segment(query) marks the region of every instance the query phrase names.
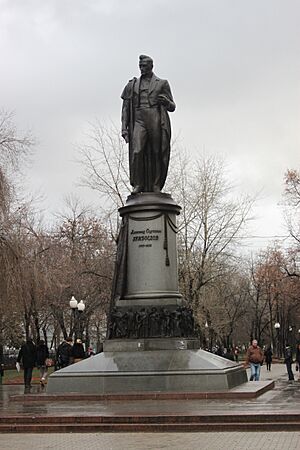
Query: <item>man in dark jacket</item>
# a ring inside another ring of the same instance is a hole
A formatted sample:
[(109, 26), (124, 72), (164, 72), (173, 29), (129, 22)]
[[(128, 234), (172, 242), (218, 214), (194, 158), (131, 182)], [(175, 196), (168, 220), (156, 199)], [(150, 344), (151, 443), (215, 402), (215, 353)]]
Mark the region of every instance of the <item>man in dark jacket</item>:
[(36, 347), (33, 342), (31, 338), (28, 338), (25, 344), (22, 345), (17, 358), (17, 362), (22, 364), (24, 371), (24, 378), (25, 392), (29, 392), (31, 387), (32, 372), (34, 367), (36, 364), (37, 353), (36, 352)]
[(58, 347), (56, 355), (57, 365), (61, 368), (67, 367), (71, 362), (72, 354), (72, 338), (69, 337), (61, 343)]
[(287, 370), (289, 379), (289, 381), (293, 381), (294, 379), (294, 375), (292, 370), (293, 358), (292, 350), (290, 346), (286, 346), (284, 354), (284, 361), (286, 365)]

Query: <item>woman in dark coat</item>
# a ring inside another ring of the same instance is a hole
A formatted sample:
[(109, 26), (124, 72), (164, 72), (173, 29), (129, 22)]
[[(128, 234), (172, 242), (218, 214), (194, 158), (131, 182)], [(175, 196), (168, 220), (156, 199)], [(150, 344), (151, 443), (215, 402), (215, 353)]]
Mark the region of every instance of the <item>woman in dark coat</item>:
[(36, 347), (29, 337), (26, 342), (22, 345), (17, 358), (17, 363), (22, 364), (24, 371), (24, 376), (25, 392), (29, 392), (31, 387), (32, 372), (34, 367), (36, 364), (36, 356), (37, 358)]
[(273, 353), (272, 352), (271, 346), (270, 346), (265, 350), (264, 354), (267, 370), (267, 371), (271, 371), (272, 357)]
[(40, 340), (39, 344), (37, 347), (37, 367), (39, 368), (40, 372), (40, 383), (43, 388), (44, 386), (46, 381), (48, 370), (46, 363), (47, 358), (49, 358), (49, 351), (47, 346), (44, 341), (45, 340)]

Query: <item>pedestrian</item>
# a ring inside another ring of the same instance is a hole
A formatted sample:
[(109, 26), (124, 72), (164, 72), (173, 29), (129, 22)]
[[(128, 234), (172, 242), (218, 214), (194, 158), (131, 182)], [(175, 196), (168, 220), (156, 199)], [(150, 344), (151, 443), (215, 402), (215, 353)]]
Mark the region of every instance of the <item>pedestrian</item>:
[(250, 381), (259, 381), (260, 375), (261, 366), (263, 363), (263, 359), (264, 357), (262, 349), (258, 346), (258, 342), (255, 338), (252, 342), (252, 345), (249, 346), (246, 353), (246, 357), (245, 366), (251, 365), (250, 366), (251, 372)]
[(2, 382), (4, 375), (4, 363), (3, 356), (0, 352), (0, 384), (2, 384)]
[(222, 347), (223, 346), (217, 346), (217, 348), (215, 354), (219, 356), (223, 357), (224, 353)]
[(266, 363), (267, 371), (271, 371), (272, 357), (273, 353), (270, 345), (269, 345), (264, 352), (265, 361)]
[(85, 353), (83, 345), (81, 339), (76, 339), (76, 341), (73, 346), (72, 350), (72, 354), (73, 362), (75, 363), (80, 361), (84, 359), (85, 357)]
[(95, 354), (93, 347), (88, 347), (87, 353), (87, 357), (94, 356)]
[(286, 346), (284, 354), (284, 362), (285, 362), (288, 374), (288, 377), (289, 381), (293, 381), (294, 379), (294, 375), (292, 370), (293, 358), (292, 350), (290, 346)]
[(30, 337), (28, 337), (25, 343), (21, 347), (18, 354), (17, 360), (17, 364), (22, 364), (24, 371), (24, 377), (25, 393), (29, 393), (31, 388), (32, 372), (36, 364), (37, 354), (36, 347)]
[(225, 348), (224, 347), (224, 352), (223, 357), (229, 360), (234, 361), (235, 357), (234, 359), (234, 354), (232, 349), (230, 347), (229, 349)]
[(235, 362), (238, 363), (239, 361), (239, 352), (240, 354), (239, 347), (237, 346), (235, 346), (234, 351)]
[(298, 371), (298, 381), (300, 381), (300, 343), (298, 343), (296, 349), (296, 361), (295, 359), (296, 365), (296, 371)]
[(72, 353), (72, 345), (73, 341), (71, 337), (68, 337), (58, 346), (56, 354), (56, 359), (57, 365), (60, 369), (66, 367), (71, 363)]
[(45, 385), (45, 384), (48, 372), (48, 367), (46, 363), (46, 361), (49, 357), (49, 351), (47, 345), (46, 345), (44, 340), (40, 340), (40, 341), (37, 347), (37, 366), (40, 372), (40, 382), (42, 389)]

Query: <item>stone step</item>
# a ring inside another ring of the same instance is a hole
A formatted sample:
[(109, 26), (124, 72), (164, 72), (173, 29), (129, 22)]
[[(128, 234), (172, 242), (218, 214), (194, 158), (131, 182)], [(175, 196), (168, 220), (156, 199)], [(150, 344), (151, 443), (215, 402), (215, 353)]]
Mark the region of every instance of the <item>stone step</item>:
[(257, 422), (263, 423), (268, 422), (291, 422), (300, 423), (300, 413), (283, 413), (279, 412), (257, 413), (251, 414), (241, 411), (235, 413), (213, 414), (148, 414), (130, 415), (126, 414), (118, 415), (107, 415), (57, 416), (13, 415), (0, 416), (0, 425), (5, 424), (77, 424), (93, 423), (96, 424), (110, 424), (127, 423), (131, 424), (146, 423), (217, 423), (230, 423), (235, 422), (247, 424)]
[(201, 431), (205, 432), (210, 431), (289, 431), (300, 431), (300, 421), (296, 422), (283, 421), (277, 422), (261, 422), (260, 421), (247, 423), (235, 422), (228, 423), (224, 422), (212, 423), (213, 422), (205, 423), (112, 423), (108, 424), (100, 423), (59, 423), (29, 424), (20, 423), (16, 424), (0, 424), (0, 433), (45, 433), (90, 432), (197, 432)]
[(162, 392), (158, 391), (144, 392), (137, 392), (102, 394), (80, 394), (76, 393), (60, 394), (50, 394), (46, 393), (32, 394), (23, 394), (10, 396), (10, 401), (19, 402), (48, 402), (75, 401), (99, 401), (120, 400), (124, 401), (137, 400), (185, 400), (218, 399), (248, 399), (255, 398), (274, 388), (275, 384), (273, 380), (266, 380), (268, 381), (254, 382), (248, 382), (226, 391), (196, 392)]
[(235, 413), (215, 414), (150, 414), (130, 415), (126, 414), (120, 415), (104, 415), (58, 416), (10, 415), (0, 416), (0, 425), (41, 425), (45, 424), (52, 425), (58, 424), (60, 425), (93, 424), (97, 425), (106, 424), (129, 424), (131, 425), (140, 424), (208, 424), (212, 423), (216, 424), (220, 423), (225, 424), (238, 423), (243, 424), (262, 423), (300, 423), (300, 413), (295, 413), (291, 412), (285, 413), (278, 412), (258, 413), (251, 414), (240, 411)]

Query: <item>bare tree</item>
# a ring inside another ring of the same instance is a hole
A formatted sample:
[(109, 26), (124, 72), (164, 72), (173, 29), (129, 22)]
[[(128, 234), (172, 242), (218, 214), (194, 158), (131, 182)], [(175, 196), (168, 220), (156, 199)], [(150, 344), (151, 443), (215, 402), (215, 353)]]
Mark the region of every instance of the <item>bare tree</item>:
[(179, 247), (180, 269), (179, 277), (185, 298), (197, 309), (200, 304), (202, 286), (214, 283), (217, 278), (221, 277), (229, 259), (236, 257), (235, 248), (240, 243), (239, 236), (247, 223), (254, 199), (246, 198), (236, 199), (233, 194), (233, 189), (226, 179), (223, 162), (214, 157), (203, 157), (188, 164), (185, 159), (178, 168), (179, 172), (175, 179), (179, 182), (174, 187), (174, 196), (182, 207), (182, 213), (179, 219)]
[(285, 174), (284, 178), (285, 188), (283, 196), (284, 196), (284, 212), (288, 230), (290, 235), (298, 248), (300, 248), (300, 183), (300, 175), (299, 171), (290, 169)]
[(126, 145), (121, 137), (120, 132), (113, 124), (109, 128), (98, 122), (92, 125), (86, 141), (83, 145), (79, 146), (80, 160), (84, 167), (85, 173), (82, 179), (82, 183), (92, 189), (97, 191), (101, 195), (107, 206), (119, 207), (124, 205), (124, 200), (130, 192), (129, 179), (129, 173), (127, 151)]
[(15, 276), (20, 256), (20, 248), (16, 236), (19, 220), (23, 212), (24, 206), (17, 201), (16, 192), (16, 185), (15, 181), (19, 166), (29, 152), (34, 142), (29, 134), (22, 134), (18, 132), (13, 121), (13, 114), (3, 111), (0, 114), (0, 268), (1, 266), (0, 278), (0, 354), (3, 350), (4, 336), (10, 336), (9, 340), (12, 342), (16, 334), (20, 334), (19, 322), (20, 318), (18, 312), (17, 299), (18, 297), (17, 292), (18, 286)]

